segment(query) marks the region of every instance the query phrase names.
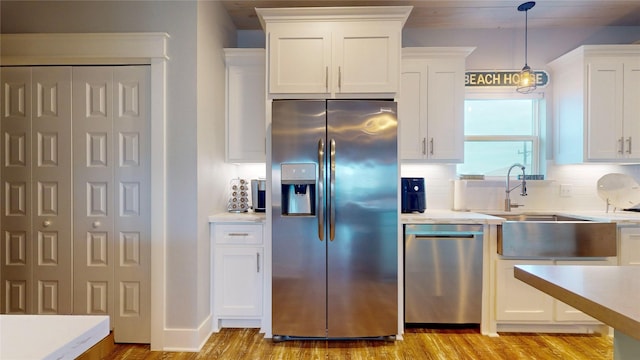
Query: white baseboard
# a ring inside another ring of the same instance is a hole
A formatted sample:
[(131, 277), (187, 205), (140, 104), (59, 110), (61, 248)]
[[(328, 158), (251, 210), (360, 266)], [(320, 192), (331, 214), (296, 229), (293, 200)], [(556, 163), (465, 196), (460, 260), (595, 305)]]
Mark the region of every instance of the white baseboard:
[(199, 352), (207, 341), (212, 333), (212, 317), (208, 316), (196, 329), (164, 329), (164, 344), (163, 351), (190, 352)]

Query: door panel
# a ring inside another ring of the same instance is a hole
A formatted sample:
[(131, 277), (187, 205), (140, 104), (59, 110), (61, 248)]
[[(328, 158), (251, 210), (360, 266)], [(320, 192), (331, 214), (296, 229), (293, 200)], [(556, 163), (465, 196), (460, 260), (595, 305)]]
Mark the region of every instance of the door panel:
[(79, 273), (75, 278), (74, 306), (79, 313), (110, 314), (116, 342), (150, 342), (150, 183), (149, 102), (149, 71), (147, 67), (132, 66), (107, 68), (74, 68), (74, 113), (80, 114), (74, 121), (74, 156), (79, 165), (74, 169), (75, 203), (75, 243), (78, 253), (87, 256), (76, 256), (75, 266)]
[(113, 70), (108, 67), (84, 67), (73, 69), (73, 102), (74, 124), (73, 132), (74, 184), (74, 277), (74, 313), (84, 314), (111, 315), (113, 328), (113, 260), (113, 174), (111, 149), (112, 137)]
[(150, 73), (148, 67), (131, 66), (114, 68), (114, 117), (113, 122), (114, 190), (114, 254), (115, 304), (113, 321), (116, 329), (116, 341), (150, 343), (150, 297), (151, 269), (150, 184), (150, 100), (149, 93)]
[(71, 173), (72, 169), (71, 148), (71, 67), (34, 67), (32, 71), (33, 88), (32, 141), (35, 142), (32, 152), (32, 190), (34, 204), (32, 213), (34, 237), (33, 289), (36, 302), (34, 312), (41, 314), (72, 314), (72, 260), (71, 197)]
[(393, 335), (397, 334), (397, 282), (398, 214), (397, 203), (398, 183), (396, 103), (386, 101), (336, 101), (328, 101), (328, 142), (335, 141), (335, 161), (329, 167), (335, 170), (335, 197), (330, 197), (330, 206), (335, 209), (335, 238), (328, 243), (328, 337), (359, 337)]
[(0, 108), (3, 157), (0, 172), (2, 176), (2, 220), (2, 243), (0, 247), (0, 257), (2, 264), (0, 275), (2, 282), (0, 288), (3, 306), (0, 312), (10, 314), (29, 313), (32, 308), (31, 287), (32, 271), (32, 260), (31, 197), (31, 190), (28, 185), (31, 177), (31, 127), (32, 101), (31, 68), (7, 68), (0, 68), (2, 74), (1, 99)]
[[(318, 175), (318, 144), (320, 140), (326, 142), (326, 102), (313, 100), (297, 101), (282, 100), (272, 102), (272, 214), (273, 218), (272, 235), (272, 288), (273, 334), (312, 337), (326, 337), (326, 236), (324, 228), (320, 228), (324, 240), (320, 240), (318, 229), (319, 218), (315, 216), (284, 216), (281, 204), (283, 197), (281, 183), (281, 163), (314, 163), (316, 168), (316, 179)], [(317, 215), (323, 207), (317, 207)]]
[(3, 287), (4, 313), (71, 314), (71, 205), (68, 200), (71, 196), (69, 177), (71, 172), (70, 144), (71, 120), (71, 72), (69, 67), (21, 67), (17, 68), (3, 68), (3, 105), (8, 107), (2, 110), (3, 146), (5, 153), (2, 170), (4, 211), (2, 220), (4, 244), (3, 249), (9, 250), (8, 263), (2, 268), (3, 282), (8, 281)]

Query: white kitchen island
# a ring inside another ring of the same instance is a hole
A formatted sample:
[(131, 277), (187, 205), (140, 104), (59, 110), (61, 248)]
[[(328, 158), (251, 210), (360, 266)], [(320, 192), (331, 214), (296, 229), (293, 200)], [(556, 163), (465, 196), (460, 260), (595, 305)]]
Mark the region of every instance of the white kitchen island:
[(614, 328), (614, 359), (620, 360), (640, 359), (640, 267), (630, 266), (590, 266), (568, 265), (561, 266), (547, 265), (516, 265), (514, 272), (515, 277), (536, 288), (582, 311)]
[(33, 360), (37, 359), (50, 360), (75, 359), (86, 351), (109, 335), (109, 316), (69, 315), (0, 315), (0, 359), (7, 360)]

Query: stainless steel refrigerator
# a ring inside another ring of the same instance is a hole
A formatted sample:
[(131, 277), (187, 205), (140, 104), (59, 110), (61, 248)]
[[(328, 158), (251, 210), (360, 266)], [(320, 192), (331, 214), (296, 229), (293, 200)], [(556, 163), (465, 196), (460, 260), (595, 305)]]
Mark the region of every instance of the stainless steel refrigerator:
[(398, 247), (398, 167), (396, 102), (373, 100), (274, 100), (272, 106), (272, 250), (273, 257), (272, 278), (272, 316), (274, 341), (291, 337), (326, 338), (393, 337), (398, 331), (397, 251)]

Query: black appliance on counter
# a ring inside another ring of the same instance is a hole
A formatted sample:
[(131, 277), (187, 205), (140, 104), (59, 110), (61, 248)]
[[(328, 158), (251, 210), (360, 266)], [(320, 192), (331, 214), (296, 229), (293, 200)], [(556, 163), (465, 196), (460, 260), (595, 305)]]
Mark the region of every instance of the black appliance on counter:
[(403, 177), (401, 180), (401, 213), (409, 213), (416, 212), (423, 213), (426, 208), (426, 201), (425, 182), (424, 178), (407, 178)]
[(266, 206), (266, 179), (251, 179), (251, 185), (252, 205), (255, 212), (265, 212)]

